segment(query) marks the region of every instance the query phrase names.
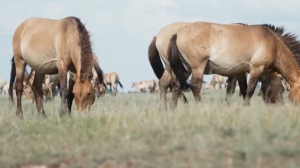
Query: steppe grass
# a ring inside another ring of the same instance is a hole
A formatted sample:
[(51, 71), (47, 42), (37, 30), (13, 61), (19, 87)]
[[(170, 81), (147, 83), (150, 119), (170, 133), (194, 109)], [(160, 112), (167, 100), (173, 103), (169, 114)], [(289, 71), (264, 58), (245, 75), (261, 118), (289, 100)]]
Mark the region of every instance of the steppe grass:
[(185, 104), (179, 102), (176, 111), (158, 111), (159, 99), (159, 94), (119, 94), (115, 97), (108, 95), (96, 100), (89, 113), (85, 115), (78, 115), (74, 103), (72, 115), (68, 117), (59, 117), (58, 112), (60, 105), (60, 98), (56, 97), (53, 101), (44, 104), (48, 119), (43, 119), (36, 111), (35, 105), (30, 101), (23, 100), (24, 120), (18, 119), (15, 114), (16, 105), (9, 102), (7, 97), (0, 96), (0, 167), (57, 167), (102, 167), (109, 168), (122, 167), (155, 168), (201, 168), (228, 167), (263, 168), (299, 167), (300, 163), (300, 107), (294, 106), (288, 101), (286, 91), (284, 95), (284, 105), (278, 105), (266, 106), (256, 92), (251, 101), (249, 108), (242, 105), (242, 99), (237, 93), (231, 98), (229, 105), (225, 100), (225, 90), (214, 91), (202, 91), (202, 103), (196, 104), (191, 93), (186, 93), (189, 103)]

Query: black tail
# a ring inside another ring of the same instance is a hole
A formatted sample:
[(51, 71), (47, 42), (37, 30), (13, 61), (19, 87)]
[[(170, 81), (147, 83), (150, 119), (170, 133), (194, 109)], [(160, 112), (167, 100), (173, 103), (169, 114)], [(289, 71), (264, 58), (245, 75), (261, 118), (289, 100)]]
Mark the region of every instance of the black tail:
[(12, 65), (11, 70), (10, 84), (9, 87), (9, 95), (12, 102), (14, 101), (13, 98), (13, 90), (16, 74), (16, 69), (14, 60), (14, 56), (13, 55), (11, 62)]
[(177, 39), (177, 34), (174, 34), (170, 40), (169, 46), (168, 49), (168, 59), (170, 63), (171, 68), (176, 76), (177, 79), (179, 80), (181, 89), (186, 90), (190, 88), (189, 84), (188, 84), (187, 80), (190, 74), (190, 73), (185, 67), (182, 61), (183, 58), (182, 57), (177, 47), (176, 41)]
[(156, 37), (153, 37), (153, 39), (148, 49), (148, 58), (154, 72), (158, 79), (160, 79), (162, 76), (164, 72), (164, 67), (160, 58), (159, 53), (156, 47)]
[(123, 86), (119, 80), (118, 83), (123, 90)]
[(104, 84), (103, 79), (103, 71), (102, 70), (96, 61), (94, 61), (94, 68), (98, 76), (98, 81), (95, 81), (96, 86), (98, 86), (100, 84)]

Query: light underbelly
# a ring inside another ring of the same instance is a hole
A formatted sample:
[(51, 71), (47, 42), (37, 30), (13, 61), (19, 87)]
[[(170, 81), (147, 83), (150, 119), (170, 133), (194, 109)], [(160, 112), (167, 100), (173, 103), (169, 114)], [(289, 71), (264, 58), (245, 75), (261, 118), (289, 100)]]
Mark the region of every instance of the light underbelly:
[(205, 68), (205, 74), (217, 74), (225, 76), (228, 76), (240, 74), (245, 72), (249, 72), (250, 69), (249, 64), (242, 62), (241, 63), (237, 62), (225, 63), (217, 62), (213, 62), (210, 60), (209, 60)]
[(33, 69), (37, 72), (47, 74), (54, 74), (58, 73), (57, 62), (57, 58), (50, 57), (46, 58), (42, 58), (23, 56), (25, 57), (23, 57), (26, 63)]

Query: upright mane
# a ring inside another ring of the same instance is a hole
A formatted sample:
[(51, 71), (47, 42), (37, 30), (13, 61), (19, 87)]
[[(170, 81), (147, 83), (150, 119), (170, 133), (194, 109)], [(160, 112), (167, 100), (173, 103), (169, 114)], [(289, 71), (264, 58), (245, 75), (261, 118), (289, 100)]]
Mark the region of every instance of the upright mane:
[(79, 45), (81, 48), (81, 65), (80, 76), (79, 78), (81, 82), (82, 82), (87, 79), (88, 75), (92, 72), (93, 62), (93, 56), (89, 33), (79, 18), (73, 17), (72, 17), (76, 22), (77, 23), (77, 27), (79, 38)]
[(278, 35), (283, 41), (285, 45), (292, 53), (298, 65), (298, 68), (300, 68), (300, 41), (298, 40), (297, 39), (297, 35), (296, 35), (292, 33), (286, 33), (285, 30), (284, 26), (277, 26), (277, 27), (271, 24), (261, 24), (263, 25), (260, 25), (268, 28)]

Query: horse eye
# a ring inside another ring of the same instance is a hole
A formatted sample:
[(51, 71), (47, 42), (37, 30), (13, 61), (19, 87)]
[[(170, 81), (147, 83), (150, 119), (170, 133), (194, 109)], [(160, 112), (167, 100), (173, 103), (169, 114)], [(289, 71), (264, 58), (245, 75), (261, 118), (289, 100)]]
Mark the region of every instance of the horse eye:
[(86, 95), (89, 96), (90, 96), (90, 92)]

